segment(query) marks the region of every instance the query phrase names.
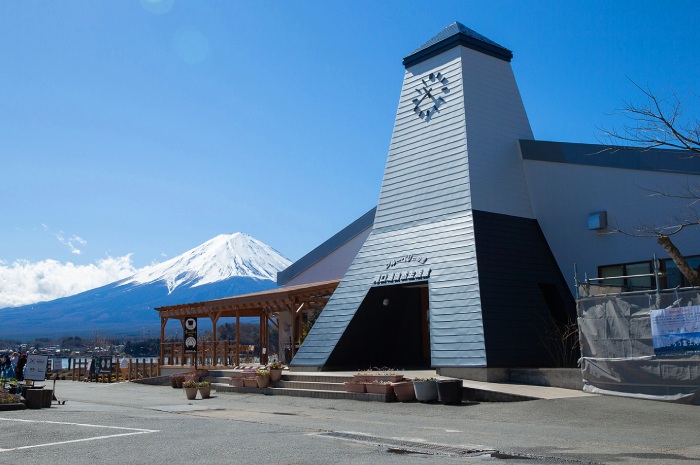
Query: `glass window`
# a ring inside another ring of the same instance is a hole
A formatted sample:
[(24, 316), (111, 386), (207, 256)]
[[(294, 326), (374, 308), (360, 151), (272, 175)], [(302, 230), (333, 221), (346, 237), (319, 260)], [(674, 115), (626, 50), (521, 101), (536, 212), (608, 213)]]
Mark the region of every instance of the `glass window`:
[(600, 266), (598, 272), (600, 278), (616, 278), (614, 279), (607, 279), (600, 281), (600, 284), (606, 286), (614, 286), (621, 287), (623, 291), (635, 291), (653, 289), (655, 288), (655, 281), (653, 276), (635, 276), (638, 275), (648, 275), (653, 273), (652, 265), (650, 261), (616, 265)]
[[(664, 262), (666, 278), (666, 285), (668, 288), (683, 287), (688, 287), (690, 285), (686, 278), (682, 275), (675, 263), (670, 259), (666, 259)], [(700, 257), (688, 257), (686, 259), (691, 267), (696, 270), (700, 270)]]

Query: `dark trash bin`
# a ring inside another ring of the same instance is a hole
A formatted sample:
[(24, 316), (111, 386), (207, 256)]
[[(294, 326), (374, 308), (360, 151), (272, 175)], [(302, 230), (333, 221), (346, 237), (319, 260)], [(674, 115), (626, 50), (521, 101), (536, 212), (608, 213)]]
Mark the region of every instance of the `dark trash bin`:
[(437, 380), (438, 400), (445, 405), (454, 405), (462, 402), (463, 390), (463, 384), (461, 379)]
[(37, 389), (27, 388), (24, 395), (26, 407), (30, 409), (41, 409), (43, 402), (43, 389)]

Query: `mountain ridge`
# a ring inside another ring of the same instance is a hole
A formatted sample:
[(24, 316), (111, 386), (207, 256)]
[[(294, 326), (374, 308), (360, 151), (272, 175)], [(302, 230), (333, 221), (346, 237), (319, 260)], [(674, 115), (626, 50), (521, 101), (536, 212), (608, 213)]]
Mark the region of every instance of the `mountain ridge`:
[(273, 248), (241, 232), (232, 234), (222, 234), (170, 260), (143, 268), (130, 277), (93, 289), (70, 296), (23, 306), (0, 309), (4, 324), (0, 328), (0, 338), (57, 336), (62, 335), (89, 335), (95, 332), (107, 332), (111, 335), (138, 335), (144, 331), (159, 330), (160, 324), (158, 315), (153, 308), (209, 300), (276, 288), (276, 273), (292, 263)]

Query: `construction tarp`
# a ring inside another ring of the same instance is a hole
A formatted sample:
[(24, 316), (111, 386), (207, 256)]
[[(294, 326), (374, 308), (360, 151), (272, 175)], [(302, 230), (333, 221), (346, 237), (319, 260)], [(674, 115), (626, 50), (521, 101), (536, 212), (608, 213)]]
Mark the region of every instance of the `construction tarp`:
[[(696, 290), (627, 295), (622, 294), (585, 297), (578, 299), (577, 306), (581, 353), (581, 366), (585, 391), (589, 392), (651, 399), (700, 404), (700, 350), (692, 337), (700, 335), (695, 332), (700, 325), (700, 321), (693, 321), (698, 312), (692, 308), (700, 305), (700, 292)], [(656, 333), (660, 328), (671, 328), (671, 334), (658, 335), (654, 340), (652, 332), (652, 318)], [(674, 350), (659, 346), (668, 339)]]

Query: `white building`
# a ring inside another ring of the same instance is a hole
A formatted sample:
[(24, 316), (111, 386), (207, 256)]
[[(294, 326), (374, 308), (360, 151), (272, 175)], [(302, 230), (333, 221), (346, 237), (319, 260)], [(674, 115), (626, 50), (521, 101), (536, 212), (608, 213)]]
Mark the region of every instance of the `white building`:
[[(444, 373), (488, 379), (491, 369), (553, 366), (549, 336), (555, 322), (575, 321), (574, 292), (574, 263), (580, 276), (613, 276), (650, 273), (653, 253), (664, 259), (665, 254), (655, 241), (608, 233), (611, 225), (630, 230), (641, 224), (660, 224), (672, 216), (670, 199), (650, 196), (649, 190), (665, 191), (700, 181), (700, 160), (671, 151), (620, 150), (613, 153), (595, 145), (535, 141), (510, 64), (512, 52), (456, 22), (403, 59), (406, 69), (377, 207), (278, 275), (279, 285), (295, 285), (334, 279), (342, 280), (290, 365), (296, 370), (361, 369), (371, 366), (408, 367), (433, 367)], [(686, 255), (700, 255), (697, 233), (692, 231), (674, 241)], [(616, 284), (654, 288), (653, 277), (643, 277)], [(667, 261), (662, 262), (669, 268), (667, 287), (682, 283)]]

